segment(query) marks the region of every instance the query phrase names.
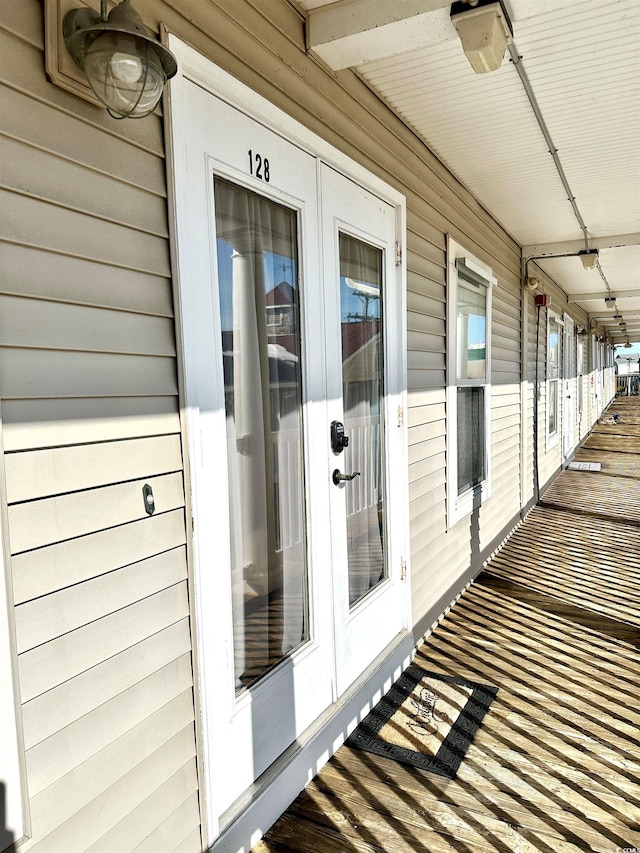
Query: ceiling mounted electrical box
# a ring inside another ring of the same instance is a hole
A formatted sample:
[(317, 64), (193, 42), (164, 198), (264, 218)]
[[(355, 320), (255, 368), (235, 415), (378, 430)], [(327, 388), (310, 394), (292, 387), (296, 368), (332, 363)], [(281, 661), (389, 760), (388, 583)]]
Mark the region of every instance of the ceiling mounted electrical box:
[(465, 55), (476, 73), (485, 73), (496, 70), (501, 66), (507, 45), (512, 39), (511, 21), (501, 1), (484, 3), (480, 0), (474, 7), (465, 2), (454, 2), (451, 8), (451, 20), (460, 38)]

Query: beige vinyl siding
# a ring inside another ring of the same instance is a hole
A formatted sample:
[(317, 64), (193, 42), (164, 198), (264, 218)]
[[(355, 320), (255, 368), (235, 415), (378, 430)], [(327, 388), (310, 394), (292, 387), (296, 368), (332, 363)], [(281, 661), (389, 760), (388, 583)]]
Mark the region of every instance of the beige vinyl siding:
[[(562, 430), (564, 422), (564, 396), (561, 389), (559, 405), (559, 441), (554, 447), (547, 447), (547, 352), (548, 308), (541, 308), (538, 348), (538, 378), (540, 393), (538, 403), (538, 463), (539, 483), (541, 491), (562, 465), (563, 441)], [(527, 293), (528, 327), (526, 359), (528, 424), (526, 445), (529, 470), (533, 478), (533, 417), (535, 396), (536, 338), (538, 309), (536, 309), (533, 294)], [(550, 309), (562, 319), (565, 312), (574, 320), (574, 347), (576, 346), (577, 334), (575, 327), (579, 324), (588, 326), (588, 318), (584, 311), (573, 303), (569, 303), (566, 295), (545, 272), (536, 266), (535, 273), (541, 283), (537, 293), (546, 293), (551, 299)], [(589, 339), (588, 335), (584, 339), (583, 391), (584, 409), (581, 421), (578, 410), (578, 380), (575, 380), (574, 395), (574, 447), (578, 446), (591, 427), (590, 419), (589, 380), (587, 373)], [(563, 348), (565, 341), (561, 340), (561, 375), (564, 368)], [(576, 360), (576, 374), (579, 372)], [(529, 273), (534, 274), (530, 266)]]
[[(0, 9), (1, 94), (0, 185), (2, 276), (0, 287), (0, 390), (18, 663), (32, 832), (24, 851), (128, 850), (150, 842), (199, 851), (199, 818), (183, 472), (161, 118), (153, 116), (143, 122), (115, 122), (103, 112), (47, 82), (44, 74), (42, 5), (36, 0), (12, 0)], [(143, 501), (142, 485), (152, 486), (157, 512), (147, 515)]]

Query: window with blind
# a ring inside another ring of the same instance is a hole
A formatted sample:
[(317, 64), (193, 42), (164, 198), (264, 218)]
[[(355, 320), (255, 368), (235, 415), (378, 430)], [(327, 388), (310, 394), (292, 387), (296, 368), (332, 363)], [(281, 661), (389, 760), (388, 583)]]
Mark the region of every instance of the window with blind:
[(448, 304), (447, 425), (447, 445), (448, 515), (450, 524), (455, 524), (490, 496), (489, 420), (490, 398), (490, 331), (491, 287), (495, 280), (490, 269), (452, 240), (448, 240), (448, 263), (447, 300)]

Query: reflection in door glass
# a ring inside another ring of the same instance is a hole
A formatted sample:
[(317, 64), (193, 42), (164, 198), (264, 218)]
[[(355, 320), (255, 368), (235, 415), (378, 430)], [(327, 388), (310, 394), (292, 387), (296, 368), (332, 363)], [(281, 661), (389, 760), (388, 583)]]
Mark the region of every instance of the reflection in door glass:
[(346, 484), (349, 602), (353, 606), (387, 576), (384, 542), (385, 493), (383, 451), (383, 417), (384, 383), (382, 311), (382, 251), (347, 235), (339, 234), (342, 364), (344, 423), (349, 445), (345, 452), (345, 472), (360, 472), (360, 476)]
[(228, 470), (231, 520), (231, 576), (236, 691), (251, 685), (309, 637), (302, 453), (302, 403), (296, 213), (224, 180), (214, 180), (219, 291), (224, 372)]

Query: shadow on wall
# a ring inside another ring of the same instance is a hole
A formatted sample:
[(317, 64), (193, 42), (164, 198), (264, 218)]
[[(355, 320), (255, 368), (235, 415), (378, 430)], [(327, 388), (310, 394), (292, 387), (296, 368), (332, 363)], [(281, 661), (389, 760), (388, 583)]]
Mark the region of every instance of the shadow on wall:
[(6, 786), (4, 782), (0, 782), (0, 853), (15, 853), (16, 849), (14, 841), (14, 834), (6, 827)]

